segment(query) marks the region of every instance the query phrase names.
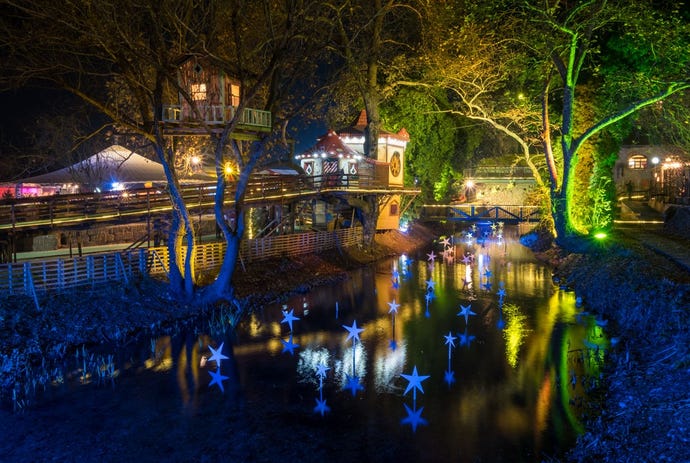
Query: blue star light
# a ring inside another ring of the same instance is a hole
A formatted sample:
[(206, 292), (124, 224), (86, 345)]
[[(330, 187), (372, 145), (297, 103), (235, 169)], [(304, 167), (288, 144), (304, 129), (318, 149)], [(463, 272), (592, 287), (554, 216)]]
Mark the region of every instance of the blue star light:
[(476, 315), (476, 313), (471, 310), (471, 304), (467, 306), (460, 305), (461, 309), (460, 312), (458, 312), (457, 316), (462, 317), (460, 316), (464, 316), (466, 321), (466, 326), (468, 323), (468, 319), (470, 315)]
[(436, 283), (430, 277), (430, 279), (426, 281), (427, 289), (428, 290), (433, 291), (435, 287)]
[(300, 318), (294, 316), (294, 308), (289, 311), (283, 310), (282, 311), (284, 317), (280, 324), (287, 323), (291, 332), (293, 329), (293, 321), (301, 320), (300, 319)]
[(395, 351), (397, 348), (397, 344), (394, 338), (389, 341), (389, 346), (392, 351)]
[(345, 325), (341, 326), (346, 329), (348, 331), (348, 335), (346, 339), (346, 341), (352, 338), (355, 341), (360, 341), (359, 334), (365, 330), (362, 328), (358, 328), (357, 325), (356, 321), (357, 320), (353, 321), (353, 325), (349, 327)]
[(412, 375), (401, 374), (402, 377), (406, 379), (409, 383), (403, 395), (406, 395), (411, 389), (413, 392), (413, 400), (416, 400), (416, 393), (417, 389), (422, 393), (424, 393), (423, 388), (421, 382), (429, 378), (429, 375), (419, 375), (416, 366), (414, 366)]
[(466, 329), (465, 333), (458, 333), (459, 341), (459, 345), (461, 346), (465, 345), (469, 347), (471, 343), (475, 338), (475, 336), (473, 335), (469, 335), (466, 327)]
[(446, 370), (444, 373), (444, 380), (448, 385), (449, 386), (453, 384), (456, 381), (454, 377), (454, 371), (450, 370)]
[(317, 398), (316, 401), (316, 405), (314, 408), (314, 412), (316, 413), (320, 413), (322, 417), (326, 413), (330, 411), (330, 407), (326, 404), (326, 400), (324, 399), (322, 400)]
[(407, 417), (401, 420), (401, 424), (410, 424), (412, 428), (413, 432), (416, 432), (417, 426), (420, 425), (428, 425), (428, 421), (421, 417), (422, 412), (424, 407), (417, 409), (412, 409), (405, 404), (404, 405), (407, 413)]
[(283, 348), (282, 353), (288, 352), (292, 355), (294, 355), (294, 349), (300, 346), (296, 343), (293, 343), (293, 338), (292, 334), (291, 334), (288, 341), (287, 341), (280, 339), (283, 344)]
[(445, 345), (449, 345), (449, 349), (451, 347), (455, 347), (455, 342), (454, 344), (455, 339), (458, 339), (456, 337), (452, 335), (452, 332), (449, 332), (448, 335), (444, 335), (445, 341)]
[(364, 389), (362, 385), (361, 385), (359, 381), (359, 377), (355, 375), (351, 376), (352, 375), (346, 375), (346, 384), (344, 388), (345, 389), (350, 389), (351, 392), (353, 396), (355, 396), (357, 392)]
[(219, 367), (216, 371), (209, 371), (210, 376), (211, 374), (212, 379), (210, 383), (209, 382), (209, 387), (214, 386), (212, 385), (217, 384), (221, 391), (222, 392), (224, 393), (224, 388), (222, 382), (223, 381), (228, 379), (228, 377), (221, 374), (220, 369)]
[(222, 350), (224, 345), (224, 343), (222, 343), (216, 351), (213, 347), (209, 346), (209, 348), (212, 354), (208, 361), (216, 361), (218, 369), (219, 367), (220, 369), (220, 364), (222, 359), (226, 359), (230, 358), (222, 354)]

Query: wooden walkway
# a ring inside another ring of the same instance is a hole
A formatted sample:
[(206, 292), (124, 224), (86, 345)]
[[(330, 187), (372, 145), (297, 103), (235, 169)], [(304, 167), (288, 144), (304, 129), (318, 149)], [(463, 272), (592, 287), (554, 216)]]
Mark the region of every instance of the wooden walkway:
[[(25, 229), (48, 229), (72, 226), (87, 226), (93, 223), (125, 223), (139, 220), (143, 218), (170, 212), (172, 207), (168, 193), (162, 187), (116, 192), (36, 197), (0, 200), (0, 232), (19, 231)], [(367, 177), (346, 175), (314, 177), (265, 175), (252, 177), (248, 186), (245, 201), (248, 205), (276, 204), (332, 193), (369, 194), (418, 194), (420, 189), (409, 189), (389, 186), (386, 182)], [(216, 183), (182, 187), (181, 193), (191, 213), (213, 211)], [(234, 204), (234, 190), (230, 185), (226, 192), (225, 206)]]

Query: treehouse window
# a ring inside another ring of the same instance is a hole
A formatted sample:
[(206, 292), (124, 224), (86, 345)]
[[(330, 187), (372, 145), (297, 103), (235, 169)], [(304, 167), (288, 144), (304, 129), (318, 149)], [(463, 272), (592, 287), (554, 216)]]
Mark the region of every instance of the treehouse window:
[(628, 162), (628, 166), (630, 169), (639, 170), (647, 168), (647, 158), (642, 155), (634, 155), (629, 158)]
[(198, 84), (191, 84), (191, 97), (193, 101), (201, 101), (206, 100), (206, 83), (200, 83)]
[(230, 93), (229, 91), (230, 97), (230, 105), (233, 106), (239, 106), (240, 102), (240, 86), (236, 84), (230, 84), (229, 87)]
[(398, 216), (399, 214), (399, 210), (398, 203), (394, 202), (390, 204), (389, 213), (390, 216)]

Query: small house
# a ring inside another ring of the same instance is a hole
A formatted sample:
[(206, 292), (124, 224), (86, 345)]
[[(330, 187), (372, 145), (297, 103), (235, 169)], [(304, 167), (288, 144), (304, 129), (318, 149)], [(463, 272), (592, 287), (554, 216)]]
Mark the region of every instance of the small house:
[[(241, 82), (226, 73), (208, 59), (197, 57), (188, 57), (181, 62), (177, 70), (178, 91), (170, 91), (169, 101), (163, 105), (162, 121), (167, 134), (191, 134), (200, 133), (207, 128), (214, 129), (229, 123), (236, 116), (243, 96)], [(239, 115), (240, 119), (237, 127), (238, 131), (271, 131), (271, 112), (245, 107)]]

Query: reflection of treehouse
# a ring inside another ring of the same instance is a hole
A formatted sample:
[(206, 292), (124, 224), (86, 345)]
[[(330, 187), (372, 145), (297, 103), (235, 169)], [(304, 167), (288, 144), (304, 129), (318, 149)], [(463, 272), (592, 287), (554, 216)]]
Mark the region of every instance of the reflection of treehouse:
[(163, 105), (161, 119), (165, 133), (169, 135), (192, 135), (205, 133), (209, 130), (218, 131), (238, 116), (238, 123), (232, 135), (236, 139), (254, 138), (256, 132), (267, 132), (271, 130), (271, 112), (245, 107), (238, 115), (238, 109), (241, 102), (241, 86), (239, 81), (227, 75), (221, 70), (211, 65), (208, 61), (197, 58), (188, 58), (181, 63), (178, 70), (178, 89), (176, 103)]

